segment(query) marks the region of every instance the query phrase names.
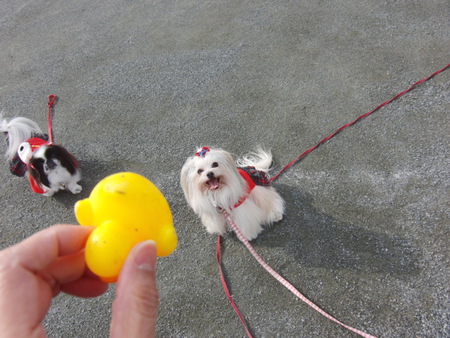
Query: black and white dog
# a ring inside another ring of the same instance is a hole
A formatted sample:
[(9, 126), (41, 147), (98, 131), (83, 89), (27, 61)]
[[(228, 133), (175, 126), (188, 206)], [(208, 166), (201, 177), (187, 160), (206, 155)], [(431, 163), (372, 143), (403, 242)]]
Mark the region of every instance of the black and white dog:
[(81, 192), (82, 188), (78, 183), (81, 179), (81, 173), (75, 157), (62, 146), (48, 142), (48, 135), (43, 133), (37, 124), (28, 118), (20, 117), (15, 118), (9, 121), (0, 117), (0, 129), (5, 135), (8, 148), (5, 154), (9, 163), (11, 173), (17, 176), (28, 176), (33, 191), (47, 196), (51, 196), (60, 190), (68, 190), (74, 194)]

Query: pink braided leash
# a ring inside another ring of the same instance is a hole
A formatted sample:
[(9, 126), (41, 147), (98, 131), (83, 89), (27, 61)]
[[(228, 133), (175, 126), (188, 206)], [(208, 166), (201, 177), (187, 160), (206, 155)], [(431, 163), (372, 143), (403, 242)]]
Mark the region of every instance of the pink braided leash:
[[(279, 282), (295, 295), (297, 297), (315, 310), (330, 320), (359, 335), (363, 337), (370, 338), (374, 338), (376, 337), (349, 326), (341, 322), (332, 316), (327, 313), (307, 298), (302, 294), (290, 283), (269, 266), (257, 253), (249, 242), (236, 225), (232, 219), (229, 213), (224, 209), (220, 210), (223, 214), (232, 230), (234, 231), (238, 238), (247, 248), (261, 266), (268, 272)], [(245, 322), (241, 319), (245, 327)]]

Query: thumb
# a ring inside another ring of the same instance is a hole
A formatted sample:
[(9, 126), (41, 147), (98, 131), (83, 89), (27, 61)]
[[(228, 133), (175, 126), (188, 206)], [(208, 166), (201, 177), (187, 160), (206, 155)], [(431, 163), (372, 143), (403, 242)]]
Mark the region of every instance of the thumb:
[(113, 303), (112, 310), (112, 316), (110, 337), (155, 337), (156, 333), (156, 325), (159, 301), (159, 296), (156, 284), (156, 244), (152, 241), (146, 241), (138, 244), (131, 251), (121, 271), (117, 285), (116, 292), (116, 297)]

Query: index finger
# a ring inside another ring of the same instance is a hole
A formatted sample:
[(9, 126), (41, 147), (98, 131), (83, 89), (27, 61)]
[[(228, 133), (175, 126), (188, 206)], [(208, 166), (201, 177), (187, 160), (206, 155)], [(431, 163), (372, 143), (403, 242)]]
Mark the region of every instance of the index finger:
[(66, 225), (55, 225), (39, 232), (19, 243), (5, 250), (4, 254), (9, 261), (9, 264), (18, 265), (32, 271), (41, 271), (47, 267), (59, 257), (66, 256), (76, 253), (84, 249), (87, 239), (93, 228), (84, 226)]

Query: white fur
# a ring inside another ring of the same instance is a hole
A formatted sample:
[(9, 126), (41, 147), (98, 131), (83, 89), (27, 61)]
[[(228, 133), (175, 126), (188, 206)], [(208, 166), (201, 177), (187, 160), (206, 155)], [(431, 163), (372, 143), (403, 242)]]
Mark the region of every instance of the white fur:
[[(284, 212), (284, 201), (273, 187), (261, 186), (256, 186), (242, 204), (234, 209), (234, 207), (242, 197), (247, 195), (247, 183), (238, 172), (237, 167), (252, 166), (261, 171), (268, 172), (272, 162), (272, 154), (261, 149), (240, 159), (235, 162), (230, 153), (220, 149), (212, 149), (203, 156), (193, 156), (187, 159), (181, 171), (180, 182), (185, 196), (188, 203), (199, 217), (209, 233), (224, 234), (228, 229), (224, 216), (218, 212), (217, 207), (227, 210), (240, 230), (249, 241), (256, 238), (263, 229), (263, 225), (268, 225), (274, 222), (281, 220)], [(207, 176), (218, 178), (218, 186), (213, 189), (208, 185), (211, 179)]]
[(5, 155), (8, 159), (12, 159), (16, 154), (19, 147), (21, 143), (25, 141), (31, 137), (33, 133), (41, 134), (42, 132), (38, 125), (33, 121), (27, 118), (23, 117), (17, 117), (9, 121), (7, 119), (3, 119), (0, 114), (0, 131), (8, 134), (9, 144), (8, 148)]

